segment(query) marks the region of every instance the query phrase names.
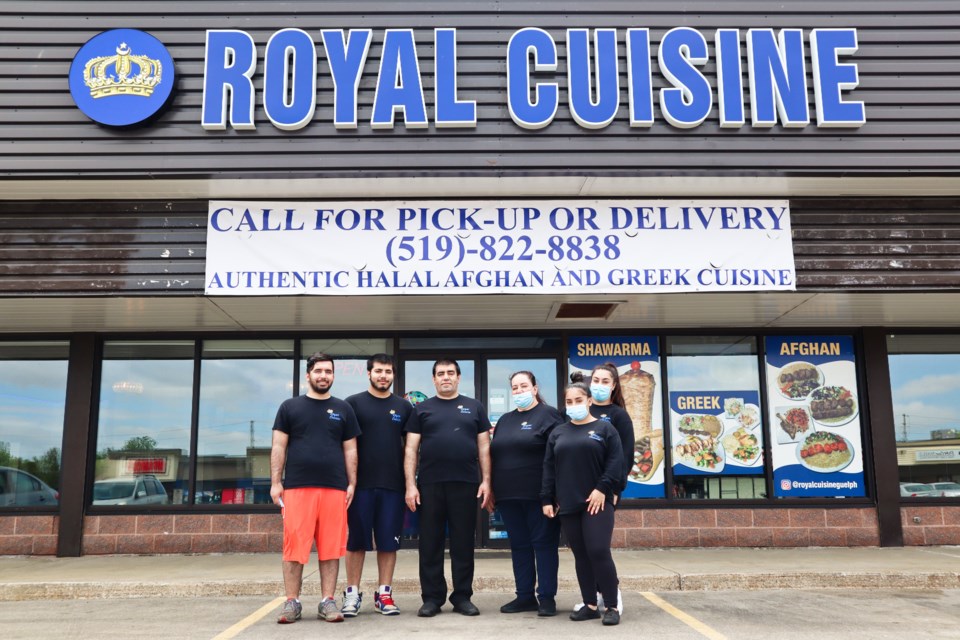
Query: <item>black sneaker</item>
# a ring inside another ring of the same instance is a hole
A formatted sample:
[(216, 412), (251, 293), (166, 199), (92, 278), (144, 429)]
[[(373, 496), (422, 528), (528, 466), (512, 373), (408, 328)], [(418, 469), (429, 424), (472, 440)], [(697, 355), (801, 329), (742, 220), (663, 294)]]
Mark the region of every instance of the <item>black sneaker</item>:
[(500, 607), (500, 612), (507, 614), (525, 612), (539, 611), (537, 600), (533, 598), (525, 599), (517, 598)]
[(431, 602), (424, 602), (417, 612), (418, 617), (433, 617), (441, 612), (440, 606), (435, 603)]
[(556, 603), (554, 597), (543, 597), (539, 600), (538, 613), (538, 617), (551, 617), (557, 615)]
[(620, 615), (618, 610), (614, 608), (607, 608), (604, 613), (602, 617), (602, 624), (605, 626), (614, 626), (619, 624), (620, 620)]
[(453, 611), (462, 615), (469, 616), (476, 616), (480, 614), (479, 610), (471, 601), (467, 600), (453, 605)]
[(586, 605), (577, 611), (570, 614), (569, 616), (570, 620), (577, 621), (581, 621), (592, 620), (601, 618), (601, 612), (597, 609), (593, 609)]

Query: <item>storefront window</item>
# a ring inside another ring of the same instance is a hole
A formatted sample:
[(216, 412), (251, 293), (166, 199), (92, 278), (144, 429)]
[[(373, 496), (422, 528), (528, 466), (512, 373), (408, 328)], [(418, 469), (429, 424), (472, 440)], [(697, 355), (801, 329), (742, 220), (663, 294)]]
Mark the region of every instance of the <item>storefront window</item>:
[(191, 411), (193, 394), (194, 341), (109, 341), (104, 344), (100, 397), (95, 478), (92, 501), (94, 505), (120, 505), (141, 507), (150, 505), (186, 502), (190, 462)]
[(366, 390), (369, 385), (366, 368), (366, 363), (369, 356), (379, 353), (393, 354), (393, 341), (385, 338), (338, 338), (302, 340), (300, 366), (298, 367), (299, 393), (304, 393), (305, 360), (313, 353), (321, 352), (333, 357), (335, 361), (335, 375), (333, 387), (331, 391), (334, 396), (342, 399)]
[(69, 344), (65, 342), (30, 341), (26, 342), (0, 342), (0, 423), (0, 507), (56, 507), (59, 499), (61, 448), (63, 429)]
[(960, 498), (960, 422), (957, 418), (960, 413), (960, 335), (896, 335), (887, 336), (887, 342), (894, 416), (901, 497), (905, 499), (928, 497)]
[(763, 429), (756, 339), (752, 337), (673, 337), (666, 340), (667, 381), (670, 399), (670, 429), (672, 449), (669, 453), (674, 479), (674, 497), (690, 499), (753, 499), (766, 497), (763, 455)]
[(294, 385), (293, 355), (294, 345), (292, 340), (212, 340), (203, 342), (200, 381), (199, 425), (195, 503), (252, 504), (270, 503), (270, 454), (274, 419), (280, 403), (293, 395)]

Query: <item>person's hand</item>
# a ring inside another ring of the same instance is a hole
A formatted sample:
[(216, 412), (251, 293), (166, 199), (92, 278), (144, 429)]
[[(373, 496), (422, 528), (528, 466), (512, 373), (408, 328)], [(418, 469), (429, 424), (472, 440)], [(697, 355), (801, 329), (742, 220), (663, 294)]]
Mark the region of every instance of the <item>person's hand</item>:
[(542, 509), (544, 516), (551, 519), (555, 517), (556, 513), (554, 512), (556, 511), (554, 505), (543, 505)]
[(405, 497), (405, 501), (407, 506), (411, 512), (415, 512), (421, 501), (420, 498), (420, 493), (416, 487), (412, 487), (407, 489)]
[(479, 486), (477, 498), (481, 499), (481, 508), (486, 510), (491, 513), (493, 512), (494, 496), (489, 481), (483, 481)]
[(588, 512), (590, 515), (594, 515), (604, 510), (604, 505), (606, 500), (606, 496), (595, 488), (590, 494), (586, 501), (588, 505)]
[(270, 493), (271, 499), (274, 504), (281, 506), (283, 491), (284, 491), (282, 483), (273, 483), (271, 486)]
[(345, 499), (346, 507), (349, 508), (352, 503), (355, 493), (355, 487), (349, 484), (346, 490), (346, 495)]
[(491, 514), (495, 511), (496, 507), (495, 502), (495, 497), (492, 491), (488, 494), (487, 505), (485, 508), (487, 512)]
[(613, 499), (613, 504), (615, 507), (618, 503), (620, 496), (616, 494), (614, 494)]

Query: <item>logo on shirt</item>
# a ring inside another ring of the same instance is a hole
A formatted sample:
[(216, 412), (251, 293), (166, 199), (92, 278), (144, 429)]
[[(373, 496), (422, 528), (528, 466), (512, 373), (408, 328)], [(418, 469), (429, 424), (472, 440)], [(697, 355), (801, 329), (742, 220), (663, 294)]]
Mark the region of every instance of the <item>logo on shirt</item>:
[(588, 432), (588, 434), (589, 438), (598, 441), (602, 442), (603, 438), (599, 435), (593, 430), (592, 430)]
[(609, 422), (611, 422), (611, 420), (607, 413), (606, 415), (605, 413), (600, 415), (599, 419)]
[(391, 417), (391, 421), (394, 422), (398, 423), (402, 421), (401, 415), (394, 410), (390, 409), (389, 413)]
[(532, 424), (531, 424), (526, 421), (524, 421), (521, 425), (521, 430), (530, 430), (533, 428)]
[(332, 409), (328, 409), (327, 411), (329, 419), (335, 421), (342, 421), (341, 415)]
[(457, 409), (458, 408), (460, 412), (460, 414), (470, 415), (471, 413), (469, 408), (462, 405), (458, 405)]

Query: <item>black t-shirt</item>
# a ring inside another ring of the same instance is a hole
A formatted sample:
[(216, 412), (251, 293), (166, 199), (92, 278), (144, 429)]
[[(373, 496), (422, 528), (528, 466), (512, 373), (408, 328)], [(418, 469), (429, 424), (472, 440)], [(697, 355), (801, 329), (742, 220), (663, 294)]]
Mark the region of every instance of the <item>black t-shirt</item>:
[(284, 401), (279, 408), (273, 429), (289, 435), (283, 488), (321, 487), (346, 490), (348, 484), (342, 442), (359, 436), (360, 431), (354, 411), (349, 404), (338, 398), (319, 400), (304, 395)]
[(493, 491), (497, 500), (514, 499), (538, 500), (542, 483), (543, 461), (548, 437), (554, 427), (565, 422), (557, 410), (543, 403), (539, 403), (528, 411), (514, 410), (504, 415), (498, 420), (491, 444), (492, 474)]
[(403, 492), (405, 488), (403, 465), (404, 448), (403, 439), (403, 427), (412, 411), (412, 407), (409, 402), (393, 394), (385, 398), (379, 398), (366, 391), (348, 397), (346, 401), (354, 410), (362, 432), (357, 442), (358, 452), (358, 470), (357, 489), (386, 489)]
[(489, 430), (490, 425), (485, 408), (475, 399), (460, 395), (453, 399), (447, 400), (435, 396), (416, 405), (405, 428), (406, 432), (417, 433), (421, 435), (420, 447), (418, 484), (428, 484), (442, 482), (480, 482), (477, 436)]
[(624, 467), (622, 482), (614, 491), (619, 495), (626, 487), (629, 473), (634, 464), (635, 439), (633, 422), (626, 410), (615, 404), (600, 406), (595, 403), (590, 406), (591, 414), (599, 420), (608, 422), (614, 426), (620, 438), (623, 453)]
[(540, 499), (544, 505), (559, 504), (558, 514), (578, 513), (586, 508), (586, 500), (594, 489), (601, 491), (611, 503), (621, 481), (623, 460), (621, 443), (616, 431), (610, 423), (602, 420), (596, 420), (588, 424), (578, 425), (567, 422), (556, 427), (548, 439), (544, 461), (543, 480)]

